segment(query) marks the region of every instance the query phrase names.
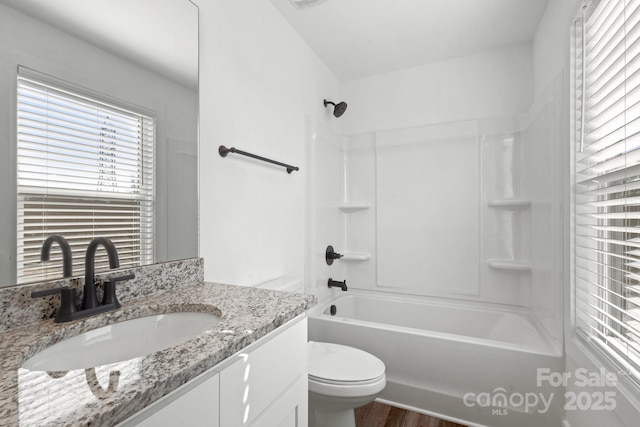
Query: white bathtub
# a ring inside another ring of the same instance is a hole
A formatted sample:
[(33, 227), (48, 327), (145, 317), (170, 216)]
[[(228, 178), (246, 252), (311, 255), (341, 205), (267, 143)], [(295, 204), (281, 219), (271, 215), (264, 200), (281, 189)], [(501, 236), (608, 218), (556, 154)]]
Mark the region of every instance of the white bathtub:
[[(372, 353), (385, 362), (388, 385), (379, 400), (398, 406), (473, 426), (526, 427), (560, 426), (564, 391), (560, 388), (551, 388), (545, 381), (541, 387), (537, 385), (538, 369), (546, 369), (550, 372), (563, 372), (562, 354), (548, 342), (532, 317), (524, 310), (490, 306), (469, 302), (447, 302), (411, 297), (380, 296), (348, 291), (350, 292), (316, 309), (309, 317), (309, 339), (350, 345)], [(331, 305), (336, 306), (336, 316), (330, 314)]]

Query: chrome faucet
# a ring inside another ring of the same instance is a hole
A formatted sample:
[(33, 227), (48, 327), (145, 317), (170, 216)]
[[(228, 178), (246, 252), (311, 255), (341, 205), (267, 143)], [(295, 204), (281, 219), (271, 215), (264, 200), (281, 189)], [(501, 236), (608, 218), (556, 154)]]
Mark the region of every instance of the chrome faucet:
[(114, 269), (119, 268), (119, 261), (117, 251), (115, 245), (108, 239), (104, 237), (95, 237), (90, 243), (87, 248), (85, 258), (85, 276), (82, 309), (90, 309), (98, 306), (95, 283), (95, 256), (98, 245), (102, 245), (106, 249), (108, 256), (110, 269)]
[(67, 241), (64, 237), (60, 235), (55, 234), (47, 237), (47, 238), (43, 243), (41, 250), (41, 261), (50, 261), (50, 253), (52, 245), (55, 241), (59, 245), (62, 251), (63, 259), (63, 277), (72, 277), (72, 254), (69, 243)]

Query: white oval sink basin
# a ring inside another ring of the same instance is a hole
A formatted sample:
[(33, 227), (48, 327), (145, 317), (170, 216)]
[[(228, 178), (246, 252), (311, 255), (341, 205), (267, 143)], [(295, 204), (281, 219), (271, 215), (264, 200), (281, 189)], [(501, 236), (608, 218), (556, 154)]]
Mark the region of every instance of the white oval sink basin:
[(38, 353), (23, 363), (22, 368), (38, 371), (63, 371), (88, 368), (127, 360), (156, 352), (184, 342), (201, 334), (218, 323), (219, 317), (211, 313), (193, 312), (180, 312), (150, 316), (124, 321), (92, 330), (62, 341)]

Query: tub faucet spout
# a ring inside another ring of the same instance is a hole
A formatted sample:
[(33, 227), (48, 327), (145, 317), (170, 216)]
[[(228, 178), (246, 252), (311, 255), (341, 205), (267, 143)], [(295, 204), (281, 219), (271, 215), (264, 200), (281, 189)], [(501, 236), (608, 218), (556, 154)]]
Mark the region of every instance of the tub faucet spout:
[(329, 278), (328, 281), (328, 286), (329, 288), (336, 287), (340, 288), (342, 291), (346, 291), (348, 290), (346, 282), (346, 280), (342, 281), (343, 282), (332, 280), (334, 279)]

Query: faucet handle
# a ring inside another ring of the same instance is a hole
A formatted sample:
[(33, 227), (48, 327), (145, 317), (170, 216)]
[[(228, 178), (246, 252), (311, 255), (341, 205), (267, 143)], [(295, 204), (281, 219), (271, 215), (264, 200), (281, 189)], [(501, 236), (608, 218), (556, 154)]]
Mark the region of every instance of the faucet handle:
[(116, 283), (122, 281), (130, 280), (135, 278), (135, 274), (128, 274), (130, 275), (116, 276), (110, 277), (105, 283), (111, 282), (112, 283)]
[(46, 296), (53, 295), (60, 293), (65, 290), (72, 289), (74, 288), (65, 287), (61, 287), (36, 291), (31, 292), (31, 298), (37, 298)]
[(134, 279), (136, 275), (131, 274), (127, 275), (112, 277), (107, 281), (104, 282), (103, 287), (103, 294), (102, 305), (110, 304), (114, 304), (117, 309), (121, 306), (116, 296), (116, 283), (119, 282)]
[(31, 292), (31, 298), (37, 298), (56, 294), (60, 292), (61, 298), (60, 306), (57, 310), (54, 322), (58, 323), (72, 320), (72, 314), (78, 311), (76, 303), (76, 289), (69, 287), (61, 287), (57, 288), (49, 289)]

